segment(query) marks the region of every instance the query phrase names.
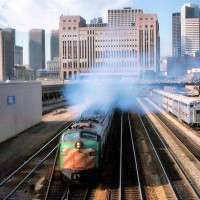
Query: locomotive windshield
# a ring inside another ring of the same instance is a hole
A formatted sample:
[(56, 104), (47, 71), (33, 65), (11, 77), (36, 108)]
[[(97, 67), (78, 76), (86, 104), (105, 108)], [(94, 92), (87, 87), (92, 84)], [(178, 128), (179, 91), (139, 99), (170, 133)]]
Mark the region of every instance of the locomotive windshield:
[(80, 138), (84, 139), (93, 140), (97, 141), (98, 137), (97, 139), (97, 135), (91, 133), (85, 132), (80, 132), (82, 133), (78, 132), (72, 132), (67, 134), (66, 133), (63, 137), (64, 142), (65, 141), (67, 140), (71, 140)]
[(63, 140), (67, 140), (79, 138), (79, 133), (77, 132), (72, 132), (74, 133), (69, 133), (64, 135)]
[(92, 134), (90, 133), (82, 132), (81, 134), (81, 138), (85, 139), (96, 140), (97, 140), (97, 135)]

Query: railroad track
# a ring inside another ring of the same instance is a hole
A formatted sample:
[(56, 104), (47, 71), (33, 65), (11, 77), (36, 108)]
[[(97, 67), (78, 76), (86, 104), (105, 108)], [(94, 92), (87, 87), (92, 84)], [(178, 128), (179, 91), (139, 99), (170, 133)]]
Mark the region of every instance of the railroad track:
[[(130, 116), (128, 113), (124, 113), (121, 117), (121, 129), (120, 137), (121, 139), (121, 146), (119, 150), (120, 159), (119, 174), (119, 182), (116, 188), (114, 185), (104, 186), (103, 189), (99, 186), (100, 180), (98, 184), (89, 187), (77, 186), (76, 187), (68, 186), (67, 183), (62, 181), (59, 169), (59, 161), (55, 151), (58, 151), (58, 140), (63, 131), (58, 134), (48, 144), (49, 146), (39, 151), (44, 152), (45, 149), (44, 161), (38, 153), (34, 154), (33, 158), (29, 159), (17, 170), (0, 182), (0, 200), (1, 198), (1, 194), (6, 194), (1, 199), (20, 199), (16, 192), (28, 184), (28, 178), (34, 176), (38, 173), (37, 171), (40, 165), (45, 165), (43, 170), (48, 171), (48, 175), (39, 191), (35, 197), (35, 198), (52, 200), (63, 199), (68, 200), (72, 199), (77, 200), (101, 199), (107, 200), (136, 199), (148, 199), (147, 191), (144, 188), (142, 177), (143, 175), (140, 169), (141, 168), (137, 153), (135, 146), (134, 135), (131, 124)], [(169, 184), (171, 183), (171, 187), (165, 185), (164, 187), (167, 199), (197, 199), (195, 195), (191, 190), (179, 170), (175, 160), (172, 160), (171, 155), (167, 152), (167, 148), (156, 134), (156, 132), (146, 117), (144, 116), (140, 118), (141, 123), (145, 124), (145, 127), (149, 127), (148, 132), (149, 137), (153, 146), (152, 149), (155, 149), (165, 172), (168, 176)], [(14, 180), (18, 180), (21, 175), (28, 177), (25, 179), (12, 190), (14, 187), (11, 188), (9, 184)], [(32, 172), (27, 176), (28, 168), (30, 168)], [(51, 158), (50, 162), (45, 159)], [(113, 147), (119, 146), (114, 144), (113, 143)], [(46, 154), (51, 151), (50, 155)], [(8, 191), (11, 192), (8, 196)], [(36, 169), (37, 163), (39, 165)], [(37, 154), (40, 157), (36, 157)]]
[[(199, 199), (199, 197), (194, 188), (192, 187), (190, 182), (185, 175), (184, 171), (181, 169), (179, 164), (174, 156), (171, 152), (168, 147), (165, 143), (156, 129), (150, 121), (146, 115), (145, 111), (141, 111), (143, 112), (141, 116), (139, 116), (142, 123), (147, 133), (147, 137), (149, 138), (150, 142), (152, 145), (152, 147), (156, 153), (162, 167), (167, 177), (168, 182), (171, 186), (173, 193), (169, 194), (169, 199), (175, 199), (173, 198), (180, 199)], [(140, 100), (140, 105), (142, 105), (142, 103)]]
[[(200, 173), (199, 157), (200, 155), (200, 147), (196, 143), (191, 140), (187, 133), (182, 132), (180, 128), (175, 126), (174, 126), (172, 122), (170, 125), (170, 121), (164, 118), (163, 114), (157, 110), (157, 111), (154, 115), (162, 126), (166, 129), (167, 133), (172, 137), (175, 143), (180, 149), (180, 150), (184, 155), (185, 153), (184, 159), (188, 162), (183, 162), (183, 159), (181, 159), (176, 155), (178, 154), (171, 151), (171, 152), (179, 167), (185, 175), (193, 189), (197, 192), (200, 199), (200, 183), (199, 185)], [(148, 100), (148, 102), (145, 98), (145, 104), (150, 108), (155, 110), (155, 108), (152, 103)]]
[[(142, 175), (139, 169), (140, 168), (137, 156), (136, 155), (136, 151), (134, 142), (133, 137), (133, 133), (131, 125), (129, 113), (125, 113), (124, 117), (123, 118), (124, 129), (123, 132), (126, 133), (126, 136), (123, 141), (124, 141), (125, 152), (126, 158), (125, 156), (124, 168), (123, 173), (124, 171), (124, 176), (123, 176), (125, 180), (123, 186), (124, 184), (124, 191), (122, 191), (123, 196), (124, 198), (122, 199), (129, 199), (142, 200), (144, 191), (142, 189), (142, 185), (141, 180)], [(130, 187), (133, 186), (135, 187)], [(136, 184), (136, 188), (135, 186)]]
[(144, 199), (176, 199), (176, 195), (175, 197), (173, 190), (169, 184), (166, 175), (163, 171), (163, 167), (158, 158), (158, 156), (153, 148), (151, 143), (149, 140), (147, 131), (145, 128), (144, 124), (142, 123), (140, 118), (136, 112), (137, 108), (135, 108), (130, 114), (130, 116), (134, 132), (134, 139), (136, 142), (136, 147), (140, 169), (142, 174), (141, 179), (142, 177), (142, 187), (144, 192), (143, 193)]
[(67, 196), (66, 194), (66, 199), (69, 200), (85, 200), (89, 199), (90, 194), (91, 196), (92, 190), (86, 187), (80, 186), (78, 187), (70, 187), (68, 194)]
[(119, 177), (119, 185), (118, 189), (112, 189), (110, 193), (109, 198), (111, 200), (123, 199), (125, 200), (134, 199), (139, 200), (143, 199), (143, 197), (140, 180), (140, 174), (139, 172), (137, 159), (132, 134), (132, 129), (130, 125), (130, 119), (128, 113), (125, 113), (121, 115), (121, 123), (120, 144), (120, 156)]
[(58, 152), (59, 154), (59, 149), (58, 147), (55, 155), (54, 160), (51, 171), (50, 170), (49, 180), (46, 180), (46, 181), (43, 185), (40, 191), (37, 195), (37, 198), (47, 200), (58, 200), (65, 199), (65, 198), (68, 193), (69, 187), (68, 188), (68, 183), (62, 179), (62, 177), (61, 173), (59, 169), (59, 159)]
[[(58, 133), (48, 142), (40, 149), (29, 158), (20, 166), (14, 171), (9, 175), (3, 178), (0, 183), (0, 199), (6, 200), (7, 199), (11, 199), (11, 197), (15, 199), (22, 199), (22, 197), (26, 196), (26, 192), (27, 194), (27, 198), (30, 198), (27, 193), (35, 193), (35, 189), (36, 187), (35, 183), (38, 179), (42, 180), (40, 172), (41, 171), (42, 175), (45, 170), (48, 174), (48, 169), (51, 169), (52, 164), (52, 160), (54, 160), (53, 156), (58, 148), (58, 143), (60, 136), (64, 130), (65, 131), (68, 127), (72, 123), (71, 121), (66, 128)], [(32, 183), (31, 179), (35, 179)], [(31, 192), (29, 191), (27, 190), (31, 190)]]
[(177, 138), (177, 139), (181, 141), (189, 151), (200, 161), (200, 146), (195, 143), (177, 127), (172, 124), (174, 123), (172, 123), (168, 120), (166, 118), (162, 113), (151, 104), (149, 100), (145, 99), (145, 105), (146, 105), (150, 108), (154, 110), (156, 109), (155, 116), (157, 116), (163, 123), (164, 124), (168, 127)]

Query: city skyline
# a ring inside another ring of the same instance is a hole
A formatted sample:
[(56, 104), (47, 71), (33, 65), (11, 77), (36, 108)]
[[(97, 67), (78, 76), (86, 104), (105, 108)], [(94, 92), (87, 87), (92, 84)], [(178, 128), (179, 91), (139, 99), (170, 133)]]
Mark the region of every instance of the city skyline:
[[(145, 0), (137, 0), (133, 1), (127, 0), (112, 0), (108, 2), (104, 0), (100, 1), (94, 1), (88, 0), (83, 3), (83, 2), (68, 0), (64, 2), (61, 0), (56, 1), (50, 0), (47, 2), (43, 2), (36, 0), (33, 2), (21, 0), (16, 1), (14, 0), (2, 0), (0, 3), (0, 27), (4, 28), (8, 27), (16, 29), (16, 45), (23, 46), (24, 50), (24, 64), (28, 64), (28, 32), (30, 29), (39, 28), (45, 29), (46, 33), (46, 61), (50, 60), (50, 31), (59, 28), (59, 17), (62, 15), (80, 15), (85, 19), (88, 24), (92, 18), (98, 17), (102, 17), (104, 22), (107, 22), (107, 15), (108, 9), (118, 9), (122, 8), (127, 7), (142, 9), (145, 14), (152, 13), (157, 14), (160, 27), (161, 47), (161, 56), (167, 56), (172, 54), (172, 12), (180, 12), (182, 4), (188, 3), (199, 4), (198, 0), (185, 1), (181, 0), (177, 1), (171, 1), (163, 0), (161, 4), (160, 1), (156, 0), (149, 1)], [(43, 12), (45, 9), (45, 13)]]

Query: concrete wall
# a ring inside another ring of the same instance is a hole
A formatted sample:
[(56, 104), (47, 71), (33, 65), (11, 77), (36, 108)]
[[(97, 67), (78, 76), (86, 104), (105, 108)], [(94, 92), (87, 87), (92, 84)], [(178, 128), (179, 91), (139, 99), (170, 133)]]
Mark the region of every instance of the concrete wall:
[(11, 83), (0, 83), (0, 142), (4, 141), (33, 126), (42, 121), (42, 88), (40, 82), (27, 82), (15, 83), (9, 82)]

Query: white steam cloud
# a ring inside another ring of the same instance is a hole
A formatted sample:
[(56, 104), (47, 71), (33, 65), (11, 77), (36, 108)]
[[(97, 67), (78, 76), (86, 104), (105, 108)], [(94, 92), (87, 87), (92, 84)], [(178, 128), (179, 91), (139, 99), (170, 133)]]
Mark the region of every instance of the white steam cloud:
[(83, 105), (87, 108), (91, 107), (100, 107), (103, 111), (103, 109), (107, 110), (107, 107), (114, 107), (119, 109), (124, 110), (133, 106), (133, 99), (134, 95), (133, 91), (134, 85), (133, 83), (119, 81), (113, 80), (100, 80), (93, 77), (93, 79), (86, 81), (80, 81), (79, 83), (71, 84), (67, 84), (63, 90), (65, 98), (66, 98), (69, 103), (70, 104), (75, 105), (73, 104)]

